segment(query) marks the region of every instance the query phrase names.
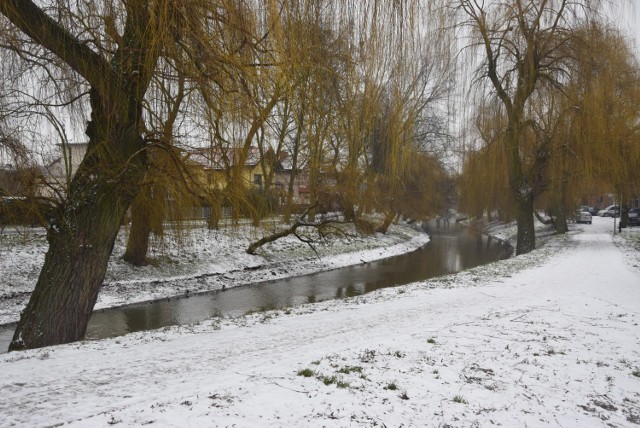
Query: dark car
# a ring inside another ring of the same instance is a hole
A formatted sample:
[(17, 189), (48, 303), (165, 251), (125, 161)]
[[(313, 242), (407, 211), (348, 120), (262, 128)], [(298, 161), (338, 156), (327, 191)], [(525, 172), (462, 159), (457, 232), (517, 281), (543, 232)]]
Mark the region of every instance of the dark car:
[(598, 210), (597, 208), (585, 205), (582, 205), (579, 210), (589, 212), (592, 216), (596, 216), (598, 214)]
[(629, 226), (640, 226), (640, 208), (633, 208), (628, 211), (629, 222)]

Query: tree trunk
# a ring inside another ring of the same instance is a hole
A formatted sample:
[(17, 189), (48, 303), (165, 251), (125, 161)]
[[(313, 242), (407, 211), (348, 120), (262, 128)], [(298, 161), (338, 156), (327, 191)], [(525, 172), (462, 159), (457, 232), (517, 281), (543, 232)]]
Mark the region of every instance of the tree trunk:
[(533, 196), (528, 196), (517, 200), (516, 202), (517, 212), (517, 234), (516, 255), (525, 254), (535, 249), (534, 211), (533, 206)]
[[(291, 170), (291, 175), (287, 184), (287, 190), (283, 221), (288, 224), (291, 219), (294, 192), (294, 188), (298, 174), (298, 159), (302, 137), (302, 131), (304, 124), (304, 116), (303, 112), (299, 112), (296, 116), (296, 132), (294, 142), (291, 163), (292, 161)], [(311, 204), (315, 203), (312, 199)]]
[(290, 222), (293, 205), (294, 183), (295, 178), (295, 174), (293, 172), (289, 180), (283, 214), (283, 221), (286, 225)]
[(131, 226), (125, 253), (123, 257), (125, 261), (135, 266), (141, 266), (146, 265), (150, 236), (152, 229), (150, 215), (150, 209), (147, 196), (148, 188), (144, 188), (134, 200), (131, 206)]
[[(144, 151), (144, 143), (139, 133), (141, 116), (140, 105), (130, 99), (126, 105), (108, 102), (93, 89), (91, 95), (92, 115), (86, 131), (89, 141), (87, 152), (72, 181), (66, 201), (52, 221), (48, 231), (49, 248), (36, 286), (16, 328), (9, 350), (28, 349), (82, 340), (105, 275), (109, 258), (125, 213), (136, 195), (146, 173), (147, 166)], [(112, 124), (109, 119), (115, 116), (122, 118), (123, 122)]]
[[(73, 181), (70, 194), (59, 223), (51, 226), (48, 234), (49, 248), (36, 286), (18, 324), (9, 350), (28, 349), (82, 340), (105, 275), (109, 258), (124, 215), (144, 175), (144, 166), (137, 157), (133, 157), (126, 170), (119, 173), (107, 173), (103, 161), (92, 164), (93, 156), (88, 154)], [(136, 147), (141, 147), (141, 141), (137, 141)], [(118, 182), (113, 181), (115, 177), (119, 178)], [(139, 140), (135, 134), (132, 139)], [(132, 154), (135, 149), (126, 154)], [(138, 129), (134, 126), (129, 129)]]
[[(126, 250), (123, 259), (135, 266), (142, 266), (146, 264), (150, 237), (152, 231), (158, 235), (162, 235), (165, 210), (166, 191), (164, 185), (159, 182), (157, 170), (151, 169), (148, 174), (140, 192), (131, 205), (131, 227)], [(178, 88), (177, 96), (170, 102), (167, 118), (163, 125), (162, 132), (164, 143), (169, 144), (173, 139), (173, 129), (179, 113), (179, 109), (185, 95), (184, 90), (185, 77), (180, 73), (177, 84)], [(148, 159), (151, 164), (157, 163), (156, 169), (163, 160), (157, 153), (149, 152)]]
[(211, 209), (211, 213), (208, 219), (207, 225), (209, 230), (215, 230), (219, 229), (219, 224), (221, 217), (221, 209), (220, 202), (216, 200), (217, 201), (212, 201), (210, 205)]
[[(93, 211), (95, 217), (84, 215), (76, 223), (78, 228), (73, 231), (59, 232), (49, 236), (49, 247), (40, 276), (27, 306), (22, 313), (12, 341), (9, 350), (28, 349), (82, 340), (105, 275), (107, 264), (120, 223), (125, 210), (121, 208), (102, 206), (91, 208), (88, 204), (80, 210), (85, 213)], [(106, 192), (100, 192), (106, 197)]]
[(142, 128), (142, 103), (160, 53), (157, 28), (164, 28), (156, 20), (161, 5), (150, 2), (125, 2), (126, 17), (121, 40), (116, 51), (107, 58), (97, 53), (82, 40), (75, 37), (31, 0), (0, 1), (0, 12), (36, 44), (48, 49), (90, 85), (91, 118), (86, 129), (89, 142), (86, 154), (69, 186), (67, 199), (51, 220), (47, 237), (49, 246), (39, 278), (27, 306), (22, 313), (9, 349), (13, 350), (34, 348), (76, 341), (84, 338), (84, 334), (105, 275), (108, 261), (124, 215), (135, 196), (146, 173), (145, 145), (140, 134)]
[(376, 232), (386, 234), (388, 230), (388, 228), (394, 220), (396, 217), (396, 213), (392, 211), (390, 211), (386, 213), (385, 218), (382, 224), (377, 228), (376, 227)]
[(288, 224), (291, 220), (291, 212), (293, 209), (293, 195), (296, 182), (296, 178), (298, 175), (298, 149), (297, 142), (293, 149), (293, 154), (291, 158), (291, 175), (287, 184), (287, 196), (286, 200), (284, 204), (284, 212), (283, 221)]
[(557, 210), (556, 215), (554, 218), (554, 228), (557, 234), (564, 234), (568, 232), (568, 227), (566, 213), (563, 207), (558, 207), (558, 212)]
[(629, 209), (623, 206), (621, 206), (620, 217), (619, 219), (621, 228), (625, 228), (629, 227)]

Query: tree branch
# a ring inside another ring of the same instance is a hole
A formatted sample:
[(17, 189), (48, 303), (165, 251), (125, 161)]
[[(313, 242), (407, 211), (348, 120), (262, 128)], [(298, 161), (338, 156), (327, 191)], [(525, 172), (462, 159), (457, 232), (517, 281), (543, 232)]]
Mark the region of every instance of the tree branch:
[(34, 41), (49, 50), (63, 61), (76, 72), (86, 79), (91, 85), (102, 90), (104, 86), (113, 80), (109, 65), (102, 57), (82, 43), (50, 17), (31, 0), (0, 0), (0, 12), (7, 17), (9, 21)]
[[(338, 227), (327, 227), (331, 224), (339, 222), (332, 219), (328, 219), (317, 222), (308, 222), (304, 220), (309, 212), (317, 206), (317, 202), (315, 204), (309, 207), (303, 212), (301, 216), (296, 219), (290, 227), (262, 238), (249, 246), (246, 251), (248, 254), (255, 255), (257, 250), (264, 245), (289, 235), (294, 235), (302, 242), (307, 243), (317, 255), (316, 251), (312, 244), (316, 241), (311, 238), (300, 235), (297, 230), (301, 227), (312, 227), (317, 229), (320, 237), (319, 239), (323, 238), (332, 233), (340, 234)], [(330, 228), (330, 232), (324, 231), (322, 230), (326, 228)]]

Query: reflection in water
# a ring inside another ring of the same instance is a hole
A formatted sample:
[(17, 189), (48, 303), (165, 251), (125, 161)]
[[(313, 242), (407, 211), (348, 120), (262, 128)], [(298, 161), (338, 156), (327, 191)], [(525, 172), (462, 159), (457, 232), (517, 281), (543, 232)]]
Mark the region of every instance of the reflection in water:
[[(237, 316), (248, 312), (282, 308), (332, 299), (350, 297), (367, 293), (382, 288), (405, 284), (455, 272), (508, 257), (511, 253), (510, 247), (495, 239), (473, 233), (466, 228), (455, 224), (439, 226), (432, 224), (425, 228), (431, 237), (430, 243), (417, 251), (377, 262), (348, 267), (306, 276), (267, 282), (196, 295), (188, 298), (176, 298), (98, 311), (93, 315), (88, 328), (87, 338), (100, 338), (117, 336), (131, 332), (153, 329), (171, 325), (195, 323), (211, 317), (226, 315)], [(13, 327), (5, 328), (6, 332), (0, 326), (0, 345), (4, 350), (10, 339)]]

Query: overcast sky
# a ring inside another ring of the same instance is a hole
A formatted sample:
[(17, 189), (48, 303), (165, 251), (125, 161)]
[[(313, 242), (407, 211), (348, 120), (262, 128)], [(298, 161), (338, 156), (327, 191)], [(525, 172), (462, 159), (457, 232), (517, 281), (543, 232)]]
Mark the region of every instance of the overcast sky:
[(635, 51), (640, 58), (640, 0), (613, 0), (613, 10), (610, 15), (616, 24), (620, 27), (623, 32), (627, 34), (632, 38), (635, 45)]

